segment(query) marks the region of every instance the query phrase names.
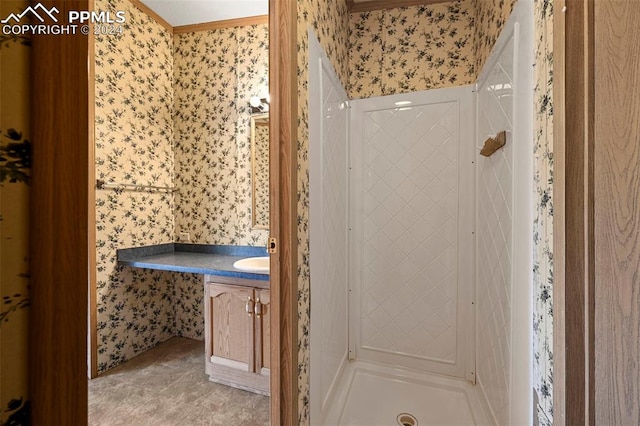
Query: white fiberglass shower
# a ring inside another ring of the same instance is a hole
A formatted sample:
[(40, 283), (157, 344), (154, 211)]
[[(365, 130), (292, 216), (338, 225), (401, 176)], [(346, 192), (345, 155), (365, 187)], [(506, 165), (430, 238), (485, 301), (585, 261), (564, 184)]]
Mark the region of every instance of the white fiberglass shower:
[[(325, 425), (531, 424), (533, 408), (531, 386), (531, 246), (533, 122), (532, 101), (532, 13), (530, 0), (518, 2), (475, 85), (350, 101), (314, 36), (310, 31), (310, 183), (311, 353), (310, 358), (311, 424)], [(507, 133), (507, 145), (488, 158), (478, 155), (483, 141), (503, 130)]]
[(473, 351), (473, 258), (474, 203), (473, 130), (472, 87), (467, 86), (360, 100), (352, 102), (352, 120), (350, 169), (350, 290), (351, 353), (354, 358), (402, 366), (474, 380)]

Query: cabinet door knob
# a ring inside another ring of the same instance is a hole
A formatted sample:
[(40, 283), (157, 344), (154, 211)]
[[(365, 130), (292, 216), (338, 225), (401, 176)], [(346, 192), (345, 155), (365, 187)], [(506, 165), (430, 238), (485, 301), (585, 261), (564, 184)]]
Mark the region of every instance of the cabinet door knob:
[(246, 306), (245, 304), (245, 309), (249, 316), (252, 316), (254, 309), (255, 308), (251, 297), (250, 295), (247, 299)]
[(257, 317), (260, 317), (262, 312), (262, 311), (261, 307), (262, 305), (259, 298), (257, 298), (256, 301), (254, 308), (254, 311)]

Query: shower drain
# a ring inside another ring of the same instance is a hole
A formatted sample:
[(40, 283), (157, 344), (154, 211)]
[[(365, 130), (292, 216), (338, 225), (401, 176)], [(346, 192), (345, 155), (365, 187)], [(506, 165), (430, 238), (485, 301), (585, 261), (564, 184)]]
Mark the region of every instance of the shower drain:
[(400, 413), (397, 417), (397, 422), (399, 426), (418, 426), (418, 422), (416, 418), (412, 415), (408, 413)]

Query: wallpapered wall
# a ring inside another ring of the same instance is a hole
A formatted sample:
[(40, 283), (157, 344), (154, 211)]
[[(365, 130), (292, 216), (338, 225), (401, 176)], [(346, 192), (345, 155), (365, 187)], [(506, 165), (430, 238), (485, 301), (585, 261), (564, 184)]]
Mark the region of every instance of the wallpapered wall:
[(268, 117), (262, 118), (257, 118), (257, 123), (254, 127), (254, 142), (252, 146), (253, 152), (253, 163), (255, 180), (253, 182), (253, 188), (255, 200), (255, 225), (269, 227), (269, 132)]
[(476, 30), (474, 36), (474, 46), (475, 68), (477, 73), (479, 73), (491, 51), (505, 23), (510, 15), (516, 0), (475, 0), (474, 4), (475, 10), (475, 14)]
[(268, 86), (268, 24), (176, 35), (174, 60), (175, 132), (175, 156), (176, 184), (180, 189), (176, 199), (176, 232), (190, 232), (192, 242), (266, 246), (268, 230), (251, 230), (251, 160), (249, 99)]
[(351, 15), (349, 41), (349, 97), (354, 99), (470, 84), (475, 81), (474, 38), (474, 19), (475, 11), (473, 2), (452, 2), (433, 5), (373, 11)]
[(534, 213), (534, 314), (533, 324), (534, 330), (534, 387), (539, 400), (538, 417), (540, 425), (551, 425), (553, 421), (553, 399), (552, 395), (553, 373), (553, 302), (552, 298), (553, 278), (553, 198), (552, 190), (553, 184), (553, 64), (553, 0), (535, 0), (534, 5), (534, 39), (535, 55), (534, 78), (535, 83), (534, 92), (534, 185), (536, 209)]
[(122, 35), (96, 37), (96, 177), (109, 181), (177, 187), (177, 194), (104, 190), (97, 190), (98, 368), (102, 372), (174, 335), (203, 339), (203, 289), (200, 275), (152, 271), (117, 266), (115, 251), (119, 248), (174, 242), (181, 231), (189, 232), (193, 243), (219, 244), (266, 245), (267, 231), (251, 231), (251, 176), (248, 99), (268, 84), (268, 33), (266, 24), (176, 35), (170, 33), (126, 0), (97, 0), (96, 10), (126, 10), (126, 28)]
[[(249, 98), (268, 86), (268, 24), (174, 35), (173, 61), (175, 186), (179, 189), (176, 195), (174, 211), (176, 242), (180, 232), (189, 232), (192, 243), (266, 246), (268, 230), (251, 230), (251, 163)], [(203, 296), (202, 276), (195, 274), (176, 274), (174, 299), (174, 335), (202, 339), (204, 330)]]
[[(96, 0), (95, 10), (126, 10), (126, 24), (122, 36), (105, 35), (95, 37), (95, 101), (96, 177), (107, 181), (172, 186), (173, 176), (173, 42), (172, 35), (126, 0)], [(174, 237), (173, 194), (114, 190), (96, 190), (98, 369), (104, 371), (173, 336), (173, 274), (117, 266), (116, 249), (121, 248), (172, 242)]]
[[(28, 252), (28, 208), (30, 164), (29, 109), (29, 69), (30, 39), (25, 37), (8, 36), (1, 34), (0, 39), (0, 104), (4, 106), (0, 110), (0, 293), (2, 297), (0, 312), (0, 424), (28, 424), (28, 368), (27, 364), (28, 338), (29, 275)], [(4, 1), (0, 2), (0, 19), (12, 13), (21, 12), (29, 2), (25, 0), (15, 1)]]

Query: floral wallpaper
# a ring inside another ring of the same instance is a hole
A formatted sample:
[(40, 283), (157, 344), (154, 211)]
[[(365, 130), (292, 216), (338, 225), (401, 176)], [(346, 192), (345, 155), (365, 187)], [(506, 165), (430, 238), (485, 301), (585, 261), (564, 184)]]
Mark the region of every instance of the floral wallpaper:
[(204, 287), (203, 276), (199, 274), (181, 273), (173, 273), (173, 288), (171, 296), (171, 303), (173, 310), (171, 318), (172, 324), (172, 335), (198, 340), (204, 340)]
[(553, 119), (553, 0), (535, 0), (534, 5), (534, 32), (535, 62), (534, 77), (535, 81), (534, 94), (534, 182), (537, 208), (534, 214), (534, 315), (533, 323), (534, 331), (534, 388), (537, 395), (539, 405), (537, 411), (540, 425), (551, 425), (553, 421), (553, 302), (552, 298), (553, 276)]
[[(236, 100), (239, 110), (236, 130), (239, 156), (238, 165), (238, 172), (241, 177), (238, 181), (239, 205), (241, 210), (239, 231), (248, 234), (244, 241), (237, 244), (267, 246), (268, 230), (251, 230), (252, 224), (252, 180), (250, 130), (250, 116), (249, 99), (268, 90), (269, 68), (269, 45), (268, 24), (263, 25), (242, 27), (237, 28), (238, 52), (236, 69), (238, 86)], [(250, 241), (246, 238), (250, 236)]]
[(268, 25), (263, 24), (243, 27), (228, 28), (176, 35), (174, 58), (175, 118), (175, 161), (176, 185), (179, 189), (176, 199), (176, 233), (189, 232), (193, 243), (253, 245), (267, 246), (268, 230), (252, 230), (250, 115), (249, 98), (260, 94), (268, 86)]
[(249, 98), (268, 86), (268, 39), (267, 24), (174, 35), (125, 0), (97, 0), (96, 10), (126, 10), (126, 26), (122, 35), (105, 35), (96, 38), (96, 178), (108, 181), (177, 187), (177, 193), (97, 190), (98, 369), (101, 373), (175, 335), (197, 339), (204, 337), (202, 276), (119, 267), (116, 261), (116, 249), (177, 241), (181, 232), (188, 232), (193, 243), (266, 245), (267, 231), (251, 231), (251, 168), (249, 120)]
[(252, 118), (255, 120), (253, 144), (253, 165), (254, 169), (253, 194), (255, 198), (255, 203), (254, 222), (256, 226), (269, 227), (269, 133), (268, 116), (259, 115)]
[(475, 63), (476, 75), (478, 75), (491, 51), (505, 23), (510, 15), (517, 0), (475, 0), (475, 18), (476, 28), (473, 41), (473, 48), (476, 64)]
[[(29, 236), (29, 188), (31, 157), (31, 148), (28, 110), (29, 106), (29, 68), (30, 38), (22, 36), (9, 36), (2, 34), (0, 38), (0, 104), (4, 106), (0, 111), (0, 292), (2, 299), (0, 310), (0, 424), (29, 425), (28, 376), (28, 348), (29, 282), (28, 244)], [(28, 3), (26, 0), (14, 1), (3, 0), (0, 4), (0, 18), (23, 10)]]
[(298, 302), (298, 346), (299, 366), (298, 389), (299, 425), (309, 425), (309, 337), (310, 303), (309, 243), (309, 172), (308, 154), (309, 142), (309, 110), (308, 63), (309, 55), (308, 28), (313, 29), (324, 51), (331, 62), (344, 87), (348, 86), (348, 49), (349, 15), (345, 0), (302, 0), (297, 3), (297, 40), (298, 142), (297, 150), (298, 158), (298, 209)]
[[(170, 33), (126, 0), (96, 0), (95, 9), (108, 11), (125, 10), (127, 15), (123, 34), (95, 36), (95, 136), (96, 178), (116, 182), (171, 186), (173, 178), (173, 39)], [(173, 194), (163, 192), (141, 192), (106, 189), (96, 191), (98, 369), (101, 373), (173, 336), (173, 277), (170, 273), (116, 266), (116, 250), (120, 248), (174, 242)]]
[(475, 81), (474, 40), (474, 13), (473, 2), (458, 1), (425, 6), (405, 7), (352, 14), (350, 21), (349, 48), (349, 77), (348, 92), (352, 99), (364, 98), (470, 84)]

